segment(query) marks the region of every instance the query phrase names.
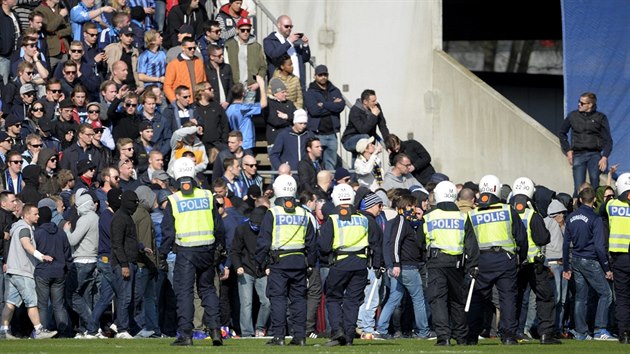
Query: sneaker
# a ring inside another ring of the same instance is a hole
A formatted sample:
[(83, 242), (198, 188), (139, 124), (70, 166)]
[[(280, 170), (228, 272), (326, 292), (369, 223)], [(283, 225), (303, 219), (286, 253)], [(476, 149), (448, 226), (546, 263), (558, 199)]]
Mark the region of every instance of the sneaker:
[(614, 341), (618, 339), (614, 337), (614, 336), (605, 329), (603, 329), (596, 331), (594, 334), (594, 340), (605, 341)]
[(151, 330), (147, 330), (143, 329), (135, 335), (134, 338), (148, 338), (152, 336), (155, 332)]
[(54, 337), (57, 333), (57, 331), (50, 331), (44, 328), (40, 328), (39, 330), (34, 330), (31, 337), (34, 339), (48, 339)]
[(376, 332), (374, 332), (373, 335), (373, 339), (378, 340), (387, 340), (394, 339), (394, 337), (388, 333), (383, 333), (383, 334)]
[(0, 340), (5, 339), (9, 340), (13, 340), (18, 339), (18, 338), (14, 336), (7, 331), (0, 331)]
[(429, 331), (429, 332), (426, 336), (419, 333), (414, 333), (412, 334), (412, 338), (416, 339), (427, 340), (436, 340), (437, 338), (437, 336), (435, 332), (433, 331)]
[(524, 333), (522, 334), (517, 334), (515, 338), (520, 343), (529, 342), (529, 341), (531, 338), (525, 334)]
[(264, 337), (265, 337), (266, 333), (265, 329), (259, 329), (255, 331), (255, 337), (259, 338)]
[(307, 337), (313, 339), (314, 339), (318, 338), (318, 334), (315, 332), (311, 332), (307, 334)]
[(83, 335), (82, 339), (97, 339), (98, 337), (98, 333), (93, 335), (86, 332)]
[(117, 339), (133, 339), (133, 337), (126, 331), (121, 331), (114, 337)]
[(118, 331), (117, 327), (115, 323), (112, 323), (109, 327), (112, 331), (116, 333), (117, 331), (118, 333)]
[(576, 340), (582, 341), (589, 340), (593, 340), (593, 337), (588, 334), (578, 334), (573, 338)]
[(400, 331), (396, 331), (393, 336), (394, 339), (398, 339), (403, 338), (403, 333)]

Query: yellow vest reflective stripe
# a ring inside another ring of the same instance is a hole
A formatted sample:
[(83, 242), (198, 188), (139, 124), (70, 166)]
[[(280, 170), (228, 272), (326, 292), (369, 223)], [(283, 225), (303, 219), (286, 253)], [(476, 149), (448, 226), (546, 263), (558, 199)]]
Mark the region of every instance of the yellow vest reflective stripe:
[(439, 209), (435, 209), (424, 216), (425, 221), (423, 227), (426, 238), (427, 247), (440, 249), (443, 253), (451, 255), (459, 255), (463, 254), (464, 248), (465, 226), (467, 215), (458, 211), (447, 211)]
[[(344, 221), (339, 218), (339, 215), (334, 214), (330, 216), (333, 224), (334, 234), (332, 249), (337, 251), (344, 252), (351, 252), (360, 251), (367, 248), (369, 246), (368, 237), (368, 220), (365, 216), (358, 214), (351, 215), (351, 220)], [(339, 254), (336, 259), (339, 260), (346, 258), (348, 254)], [(361, 258), (367, 258), (365, 253), (355, 255)]]
[(487, 250), (494, 246), (498, 246), (511, 253), (515, 253), (516, 245), (512, 235), (512, 222), (510, 209), (509, 205), (501, 204), (501, 208), (496, 208), (481, 210), (478, 208), (471, 211), (470, 215), (473, 226), (479, 245), (480, 250)]
[(537, 246), (533, 240), (532, 235), (531, 224), (531, 220), (535, 212), (527, 207), (523, 213), (519, 214), (524, 225), (527, 231), (528, 245), (528, 263), (534, 263), (534, 258), (541, 253), (541, 249)]
[(630, 207), (628, 203), (615, 199), (606, 204), (607, 210), (609, 217), (610, 230), (609, 243), (609, 251), (612, 252), (628, 253), (630, 245)]
[(191, 247), (211, 245), (215, 242), (214, 232), (213, 203), (213, 195), (208, 191), (203, 189), (195, 188), (192, 195), (184, 195), (179, 191), (168, 197), (170, 202), (174, 219), (175, 235), (176, 236), (175, 243), (180, 246), (187, 247)]
[(301, 251), (305, 248), (305, 240), (308, 224), (310, 220), (305, 210), (298, 206), (295, 209), (295, 213), (289, 213), (285, 212), (284, 208), (279, 206), (274, 206), (270, 209), (273, 216), (272, 239), (271, 250), (276, 251), (288, 251), (292, 250)]

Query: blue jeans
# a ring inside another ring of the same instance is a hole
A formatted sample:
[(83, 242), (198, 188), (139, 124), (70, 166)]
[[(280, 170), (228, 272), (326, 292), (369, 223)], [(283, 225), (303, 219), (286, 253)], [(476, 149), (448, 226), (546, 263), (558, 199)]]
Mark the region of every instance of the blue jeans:
[(10, 72), (11, 62), (10, 58), (0, 57), (0, 76), (1, 74), (5, 85), (8, 83)]
[(35, 276), (36, 288), (38, 303), (38, 307), (41, 323), (44, 328), (51, 328), (50, 324), (48, 321), (49, 317), (48, 313), (49, 299), (52, 306), (56, 327), (59, 332), (65, 334), (68, 328), (68, 315), (65, 306), (64, 298), (65, 286), (65, 278), (51, 278), (51, 279)]
[(117, 298), (116, 307), (116, 318), (115, 323), (119, 332), (128, 331), (130, 324), (130, 318), (129, 318), (131, 302), (133, 294), (133, 287), (136, 265), (132, 263), (128, 264), (130, 276), (126, 279), (122, 277), (122, 267), (119, 265), (112, 267)]
[(337, 163), (337, 147), (338, 149), (337, 134), (330, 134), (328, 135), (317, 135), (320, 141), (323, 151), (322, 155), (323, 165), (322, 167), (327, 170), (335, 170)]
[(95, 280), (96, 263), (76, 263), (72, 263), (67, 280), (67, 285), (72, 309), (79, 315), (81, 322), (79, 329), (83, 332), (84, 330), (93, 335), (98, 332), (98, 326), (93, 317), (89, 299)]
[(238, 292), (240, 300), (240, 324), (242, 333), (242, 337), (250, 337), (255, 334), (252, 325), (252, 314), (253, 290), (255, 289), (260, 301), (260, 307), (257, 318), (256, 325), (256, 330), (261, 330), (265, 328), (270, 315), (270, 302), (266, 295), (267, 277), (257, 278), (244, 272), (243, 275), (238, 276)]
[(112, 300), (114, 297), (115, 292), (113, 271), (110, 263), (104, 263), (100, 257), (97, 262), (97, 267), (100, 278), (100, 285), (99, 290), (100, 296), (93, 309), (92, 314), (94, 322), (98, 325), (100, 324), (100, 318), (107, 308), (111, 307)]
[(574, 318), (575, 316), (575, 330), (582, 335), (588, 333), (588, 326), (586, 322), (587, 310), (587, 304), (589, 288), (592, 288), (599, 296), (594, 326), (595, 330), (607, 328), (609, 308), (612, 302), (612, 295), (610, 287), (605, 277), (604, 271), (597, 260), (586, 259), (573, 256), (572, 265), (576, 288)]
[(574, 184), (574, 196), (577, 196), (577, 191), (580, 185), (584, 183), (586, 179), (586, 173), (588, 170), (589, 180), (594, 190), (599, 186), (599, 180), (600, 172), (598, 163), (601, 158), (600, 152), (576, 152), (573, 156), (573, 163), (572, 168)]
[[(382, 279), (376, 279), (374, 270), (368, 268), (368, 279), (370, 283), (365, 289), (364, 294), (364, 301), (359, 309), (357, 327), (367, 333), (373, 333), (375, 325), (375, 315), (379, 302), (379, 288), (380, 288)], [(374, 294), (369, 304), (370, 297), (370, 293), (374, 290)]]
[(138, 267), (136, 271), (134, 300), (135, 308), (135, 321), (141, 328), (149, 331), (153, 331), (157, 334), (160, 334), (160, 329), (158, 323), (157, 292), (156, 293), (157, 275), (157, 269), (153, 275), (147, 267)]
[(156, 1), (155, 2), (155, 11), (154, 18), (156, 22), (158, 27), (158, 31), (161, 32), (163, 31), (165, 22), (166, 14), (166, 5), (165, 1), (158, 0)]
[(563, 321), (564, 315), (564, 309), (568, 286), (568, 281), (562, 277), (563, 266), (560, 264), (550, 264), (549, 267), (554, 276), (554, 298), (556, 302), (556, 315), (555, 319), (556, 327), (557, 331), (562, 332), (564, 325)]
[(344, 149), (348, 150), (347, 151), (352, 153), (353, 155), (356, 154), (356, 146), (357, 142), (361, 139), (366, 138), (366, 139), (370, 137), (368, 134), (358, 134), (353, 136), (352, 136), (344, 143), (343, 144)]
[(384, 334), (388, 332), (389, 322), (394, 311), (401, 301), (404, 293), (404, 289), (407, 289), (412, 299), (415, 318), (415, 326), (419, 331), (419, 336), (428, 336), (430, 331), (426, 311), (426, 306), (421, 277), (417, 268), (413, 267), (407, 268), (403, 267), (399, 277), (395, 278), (391, 276), (391, 271), (390, 269), (391, 292), (389, 298), (380, 315), (376, 328), (378, 333)]

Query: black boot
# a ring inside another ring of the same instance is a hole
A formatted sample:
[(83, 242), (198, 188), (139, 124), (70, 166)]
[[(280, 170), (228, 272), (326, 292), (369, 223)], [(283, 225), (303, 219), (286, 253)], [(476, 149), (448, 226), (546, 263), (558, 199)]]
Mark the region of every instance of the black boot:
[(325, 346), (342, 346), (346, 345), (347, 340), (346, 342), (345, 334), (342, 330), (338, 330), (331, 336), (331, 340), (329, 342), (325, 343)]
[(211, 331), (210, 335), (212, 339), (213, 346), (222, 346), (223, 342), (222, 337), (221, 330), (217, 328), (216, 328)]
[(294, 337), (289, 343), (289, 345), (304, 346), (306, 346), (306, 339), (304, 338), (298, 338)]
[(179, 336), (172, 344), (171, 342), (171, 346), (192, 346), (193, 344), (192, 338), (190, 337)]
[(450, 340), (442, 340), (438, 339), (435, 344), (435, 346), (450, 346)]
[(267, 345), (278, 346), (284, 346), (284, 338), (278, 337), (274, 337), (266, 343)]
[(560, 340), (556, 339), (554, 335), (552, 334), (543, 334), (540, 339), (540, 344), (562, 344), (562, 342)]
[(628, 332), (624, 332), (620, 334), (619, 338), (619, 342), (622, 344), (630, 344), (630, 333)]
[(515, 338), (511, 337), (506, 337), (506, 338), (502, 340), (502, 344), (505, 345), (517, 345), (519, 344), (517, 340)]

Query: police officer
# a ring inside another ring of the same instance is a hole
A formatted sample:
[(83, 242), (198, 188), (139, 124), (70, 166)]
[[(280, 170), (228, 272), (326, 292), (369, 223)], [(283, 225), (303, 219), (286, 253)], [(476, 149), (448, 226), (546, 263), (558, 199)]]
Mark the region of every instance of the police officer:
[(423, 231), (429, 256), (427, 263), (429, 281), (427, 288), (433, 323), (437, 337), (436, 346), (450, 346), (450, 338), (454, 338), (458, 344), (465, 344), (468, 328), (464, 311), (469, 281), (465, 281), (466, 273), (475, 276), (478, 271), (478, 264), (479, 250), (472, 224), (467, 214), (460, 212), (455, 202), (457, 198), (457, 188), (451, 181), (442, 181), (435, 186), (434, 193), (436, 208), (424, 215)]
[(321, 228), (318, 243), (320, 251), (323, 255), (328, 255), (332, 262), (325, 286), (326, 292), (326, 302), (331, 330), (331, 341), (327, 342), (325, 346), (352, 345), (356, 330), (359, 307), (363, 302), (368, 273), (368, 256), (372, 249), (375, 264), (381, 264), (381, 248), (378, 243), (379, 237), (375, 230), (369, 230), (367, 217), (357, 212), (354, 206), (355, 192), (349, 184), (339, 184), (334, 187), (332, 197), (335, 208), (335, 212), (329, 216)]
[(171, 344), (177, 346), (191, 346), (194, 314), (193, 295), (193, 288), (196, 279), (204, 311), (204, 319), (209, 322), (205, 324), (211, 331), (212, 344), (216, 346), (222, 345), (222, 339), (219, 327), (219, 302), (214, 284), (215, 270), (215, 249), (220, 246), (224, 248), (224, 228), (222, 220), (217, 211), (212, 193), (210, 191), (198, 188), (194, 180), (195, 172), (195, 164), (191, 159), (183, 157), (175, 160), (173, 171), (180, 191), (169, 196), (162, 223), (163, 241), (160, 251), (160, 268), (166, 267), (166, 256), (172, 248), (177, 254), (174, 269), (174, 288), (177, 304), (178, 326), (179, 337)]
[(518, 272), (517, 279), (518, 294), (517, 301), (517, 319), (520, 318), (521, 306), (527, 286), (536, 294), (536, 309), (539, 320), (538, 331), (541, 335), (540, 344), (562, 344), (559, 340), (554, 337), (555, 308), (554, 293), (549, 277), (550, 273), (549, 268), (544, 265), (545, 259), (541, 248), (550, 242), (550, 235), (540, 214), (536, 212), (532, 204), (535, 187), (531, 179), (523, 176), (515, 180), (512, 187), (511, 205), (519, 214), (527, 233), (528, 249), (527, 258), (521, 261), (521, 266)]
[(511, 206), (501, 203), (499, 198), (501, 186), (499, 179), (493, 175), (485, 175), (480, 181), (479, 185), (480, 195), (478, 206), (469, 213), (480, 251), (479, 260), (479, 272), (476, 278), (475, 290), (472, 300), (471, 311), (468, 318), (469, 330), (467, 344), (476, 345), (478, 341), (478, 337), (482, 330), (482, 316), (483, 304), (491, 300), (492, 289), (495, 285), (499, 292), (499, 301), (501, 312), (499, 327), (502, 343), (506, 345), (513, 345), (518, 344), (515, 337), (518, 326), (516, 314), (517, 298), (517, 290), (516, 286), (518, 258), (525, 259), (527, 254), (527, 241), (526, 232), (518, 214)]
[(609, 250), (612, 260), (612, 268), (616, 299), (615, 312), (617, 323), (619, 330), (619, 341), (623, 344), (630, 344), (630, 255), (629, 251), (630, 245), (630, 173), (624, 173), (618, 177), (616, 184), (618, 197), (608, 202), (606, 209), (606, 213), (609, 219), (610, 230), (609, 243)]
[(279, 175), (273, 183), (273, 190), (276, 197), (274, 204), (267, 212), (262, 221), (257, 245), (256, 258), (258, 262), (268, 275), (267, 295), (271, 303), (271, 327), (274, 337), (266, 344), (271, 345), (284, 345), (287, 311), (287, 297), (290, 302), (290, 315), (293, 338), (289, 344), (302, 346), (306, 345), (306, 338), (305, 327), (307, 307), (306, 299), (307, 281), (307, 270), (312, 271), (316, 258), (315, 232), (308, 216), (308, 212), (297, 204), (295, 199), (297, 184), (293, 177), (286, 175)]

